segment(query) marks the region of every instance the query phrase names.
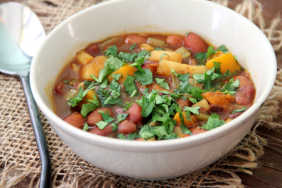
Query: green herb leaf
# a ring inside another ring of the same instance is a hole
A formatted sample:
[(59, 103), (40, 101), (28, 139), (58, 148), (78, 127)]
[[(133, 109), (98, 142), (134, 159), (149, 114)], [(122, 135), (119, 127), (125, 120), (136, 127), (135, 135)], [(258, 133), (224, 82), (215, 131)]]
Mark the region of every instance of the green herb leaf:
[(190, 97), (188, 98), (193, 104), (197, 103), (197, 99), (195, 98)]
[(213, 115), (212, 113), (208, 120), (206, 124), (202, 124), (204, 125), (200, 127), (207, 130), (211, 130), (220, 126), (226, 123), (224, 122), (226, 121), (221, 120), (219, 116), (220, 115), (218, 115), (214, 113)]
[(127, 75), (127, 78), (126, 78), (124, 83), (125, 89), (128, 93), (130, 95), (135, 91), (137, 90), (135, 84), (135, 80), (134, 82), (135, 78), (133, 76)]
[(213, 46), (209, 46), (207, 50), (207, 58), (208, 58), (216, 52), (217, 51), (213, 50)]
[(170, 57), (167, 53), (163, 53), (161, 56), (159, 61), (161, 61), (164, 55), (168, 55), (166, 56)]
[(183, 134), (187, 134), (192, 135), (192, 134), (191, 130), (186, 127), (187, 126), (181, 125), (180, 127), (182, 130)]
[(135, 42), (130, 48), (130, 50), (133, 50), (135, 48), (136, 44)]
[(111, 74), (111, 75), (114, 79), (118, 81), (120, 79), (121, 75), (122, 74)]
[(108, 66), (110, 70), (111, 68), (113, 72), (114, 71), (120, 68), (124, 65), (124, 62), (117, 57), (111, 56), (106, 60), (105, 65), (106, 66)]
[(86, 117), (89, 112), (91, 112), (97, 108), (98, 106), (93, 103), (85, 103), (87, 104), (83, 104), (81, 110), (81, 112), (80, 112), (83, 117)]
[(199, 111), (198, 110), (202, 107), (184, 107), (183, 110), (186, 111), (192, 112), (194, 114), (198, 115), (199, 113)]
[(83, 127), (83, 131), (87, 131), (89, 128), (89, 126), (86, 122)]
[(231, 112), (232, 114), (237, 113), (243, 112), (248, 109), (245, 107), (241, 109), (234, 110)]
[(65, 85), (66, 84), (69, 84), (71, 82), (67, 80), (64, 80)]
[(132, 140), (136, 138), (137, 134), (137, 132), (133, 133), (129, 133), (127, 137), (127, 140)]
[(98, 111), (102, 116), (103, 120), (108, 123), (112, 122), (114, 119), (110, 116), (108, 110), (105, 114), (103, 111)]
[(239, 79), (235, 81), (234, 80), (232, 77), (227, 84), (226, 82), (225, 86), (224, 84), (221, 90), (221, 92), (226, 94), (229, 93), (230, 95), (234, 95), (236, 93), (235, 88), (239, 87), (240, 84)]
[(126, 138), (126, 136), (124, 134), (120, 133), (117, 135), (119, 139), (121, 139), (125, 140)]
[(101, 130), (103, 130), (108, 124), (108, 122), (102, 121), (98, 121), (100, 122), (96, 123), (97, 127)]
[(187, 37), (190, 32), (186, 32), (185, 36)]
[(167, 82), (165, 82), (165, 79), (155, 78), (155, 80), (157, 83), (158, 84), (163, 88), (165, 89), (169, 89), (169, 86)]
[(134, 90), (131, 95), (130, 98), (132, 98), (137, 94), (137, 90)]
[(153, 50), (159, 50), (164, 51), (164, 49), (157, 47)]
[(106, 53), (105, 51), (105, 56), (108, 56), (109, 58), (110, 55), (117, 56), (117, 49), (116, 45), (114, 45), (109, 47), (108, 46)]
[(206, 63), (207, 57), (207, 53), (200, 52), (200, 53), (195, 54), (195, 57), (198, 64), (202, 65)]
[(152, 83), (153, 81), (153, 76), (151, 71), (149, 70), (151, 69), (145, 69), (144, 72), (139, 71), (139, 70), (134, 73), (134, 76), (138, 82), (139, 81), (142, 85), (148, 85)]

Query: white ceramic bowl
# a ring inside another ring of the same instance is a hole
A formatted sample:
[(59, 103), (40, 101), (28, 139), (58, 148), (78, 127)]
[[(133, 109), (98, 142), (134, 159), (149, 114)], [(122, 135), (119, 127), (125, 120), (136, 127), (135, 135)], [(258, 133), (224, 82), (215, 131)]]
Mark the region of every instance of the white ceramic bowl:
[[(61, 139), (75, 152), (82, 158), (96, 166), (116, 174), (134, 178), (151, 180), (172, 178), (196, 171), (216, 161), (228, 152), (245, 136), (252, 126), (258, 114), (261, 105), (265, 100), (270, 92), (276, 76), (276, 59), (271, 45), (263, 33), (252, 23), (244, 17), (229, 9), (214, 3), (206, 1), (192, 0), (116, 0), (99, 4), (80, 12), (64, 21), (49, 34), (33, 60), (30, 75), (32, 92), (39, 107), (46, 116)], [(126, 33), (158, 32), (183, 34), (188, 31), (192, 31), (198, 34), (208, 41), (217, 46), (224, 44), (228, 47), (229, 51), (238, 56), (240, 62), (251, 72), (256, 88), (256, 96), (254, 104), (244, 113), (233, 121), (211, 131), (198, 135), (180, 139), (151, 142), (138, 142), (121, 140), (98, 136), (78, 129), (68, 124), (53, 113), (51, 104), (49, 99), (52, 94), (52, 86), (57, 76), (67, 62), (73, 57), (74, 53), (88, 44), (108, 37)]]

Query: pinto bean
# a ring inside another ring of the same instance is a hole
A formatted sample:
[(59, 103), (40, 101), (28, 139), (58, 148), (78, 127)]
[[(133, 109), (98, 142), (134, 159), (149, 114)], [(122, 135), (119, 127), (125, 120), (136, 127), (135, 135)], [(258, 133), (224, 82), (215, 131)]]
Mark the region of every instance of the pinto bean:
[(235, 97), (235, 102), (240, 105), (248, 105), (252, 103), (255, 93), (255, 89), (253, 85), (246, 85), (241, 88), (240, 88), (238, 92), (236, 92)]
[(159, 63), (155, 61), (146, 61), (142, 66), (143, 69), (150, 69), (150, 70), (153, 74), (154, 76), (156, 74), (158, 66), (159, 66)]
[(93, 56), (97, 56), (98, 55), (100, 50), (99, 49), (97, 46), (98, 45), (92, 44), (86, 48), (85, 51)]
[(118, 127), (118, 131), (123, 134), (126, 134), (133, 133), (137, 130), (136, 126), (137, 125), (132, 122), (128, 120), (125, 120), (123, 121), (120, 123), (119, 123)]
[(63, 88), (64, 84), (65, 83), (61, 82), (55, 86), (54, 91), (56, 94), (63, 94), (64, 93)]
[(77, 112), (75, 112), (71, 114), (64, 118), (63, 120), (77, 128), (82, 129), (83, 125), (84, 127), (85, 120), (83, 116), (79, 113)]
[(233, 113), (235, 114), (230, 113), (228, 116), (228, 117), (233, 119), (241, 115), (243, 113)]
[(124, 42), (130, 44), (134, 44), (134, 43), (138, 45), (143, 44), (141, 43), (146, 43), (147, 39), (147, 37), (139, 35), (127, 35), (124, 40)]
[(214, 105), (210, 105), (210, 111), (209, 109), (210, 113), (224, 112), (225, 110), (225, 108), (224, 107), (217, 104), (212, 104)]
[(190, 128), (190, 129), (192, 133), (192, 135), (194, 135), (206, 132), (208, 131), (206, 129), (202, 129), (198, 126), (196, 127)]
[(239, 79), (240, 84), (239, 88), (241, 88), (248, 85), (253, 85), (253, 84), (250, 80), (243, 76), (235, 76), (233, 77), (235, 82), (237, 80)]
[(169, 35), (166, 39), (166, 43), (173, 47), (177, 48), (183, 46), (184, 40), (185, 39), (181, 36), (177, 35)]
[(112, 130), (113, 126), (112, 128), (111, 124), (108, 124), (105, 128), (101, 130), (100, 128), (96, 127), (95, 128), (90, 130), (89, 132), (97, 135), (106, 136), (110, 134), (111, 132), (112, 134)]
[(185, 100), (180, 98), (179, 97), (176, 101), (177, 104), (182, 108), (186, 106), (188, 106), (188, 107), (192, 105), (192, 103), (189, 99), (185, 99)]
[(103, 120), (102, 115), (98, 112), (100, 111), (104, 111), (102, 112), (107, 113), (108, 110), (110, 116), (113, 117), (113, 113), (111, 109), (109, 108), (99, 108), (95, 110), (88, 115), (86, 120), (89, 126), (95, 126), (96, 122), (97, 124), (98, 122)]
[(187, 47), (195, 54), (201, 52), (207, 52), (207, 47), (208, 49), (207, 45), (202, 38), (197, 35), (198, 34), (192, 33), (191, 32), (186, 36), (184, 38), (184, 42)]
[(138, 122), (142, 121), (143, 118), (141, 114), (142, 110), (142, 107), (137, 104), (138, 103), (133, 103), (127, 111), (127, 113), (129, 113), (128, 117), (126, 118), (130, 121), (134, 123), (138, 123)]

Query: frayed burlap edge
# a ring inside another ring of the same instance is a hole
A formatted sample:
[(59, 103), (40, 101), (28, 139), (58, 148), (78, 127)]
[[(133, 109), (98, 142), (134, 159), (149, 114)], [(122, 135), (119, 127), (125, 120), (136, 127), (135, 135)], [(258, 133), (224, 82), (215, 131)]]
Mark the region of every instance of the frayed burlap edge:
[[(258, 166), (257, 159), (264, 155), (263, 148), (267, 143), (265, 139), (256, 134), (256, 128), (261, 125), (267, 126), (271, 128), (280, 128), (282, 124), (279, 118), (282, 98), (279, 94), (282, 89), (282, 73), (280, 69), (277, 74), (275, 85), (270, 95), (262, 108), (256, 124), (244, 139), (229, 153), (224, 157), (215, 163), (199, 171), (174, 179), (162, 181), (143, 181), (115, 175), (100, 169), (88, 163), (77, 156), (60, 140), (50, 125), (45, 116), (41, 114), (42, 123), (46, 137), (52, 162), (52, 187), (58, 187), (62, 188), (71, 187), (167, 187), (233, 187), (243, 187), (241, 180), (236, 173), (241, 172), (252, 174), (252, 170)], [(24, 95), (18, 78), (0, 74), (0, 154), (0, 187), (38, 187), (39, 183), (40, 169), (40, 159), (29, 118), (28, 111), (26, 107)], [(71, 0), (67, 1), (61, 0), (35, 1), (22, 1), (32, 8), (38, 14), (48, 34), (57, 24), (75, 13), (102, 1), (88, 0)], [(236, 6), (235, 10), (248, 18), (259, 26), (261, 30), (265, 33), (271, 42), (275, 51), (281, 50), (282, 42), (282, 32), (280, 28), (280, 20), (275, 18), (267, 29), (262, 14), (262, 7), (257, 1), (244, 1)], [(228, 1), (224, 0), (216, 0), (215, 2), (228, 7)]]

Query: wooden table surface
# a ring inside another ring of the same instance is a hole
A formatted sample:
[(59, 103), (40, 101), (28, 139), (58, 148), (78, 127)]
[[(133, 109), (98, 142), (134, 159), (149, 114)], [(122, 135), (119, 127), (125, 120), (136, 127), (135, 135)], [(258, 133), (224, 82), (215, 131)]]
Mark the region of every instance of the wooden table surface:
[[(260, 164), (258, 168), (253, 170), (253, 175), (249, 175), (241, 173), (239, 174), (246, 188), (282, 188), (282, 130), (271, 130), (263, 127), (259, 127), (258, 130), (259, 135), (267, 139), (268, 140), (268, 144), (264, 149), (265, 154), (258, 160), (259, 164)], [(282, 15), (279, 14), (282, 10), (282, 0), (258, 0), (261, 4), (263, 8), (263, 15), (266, 20), (266, 25), (269, 25), (271, 19), (280, 17), (281, 21), (282, 19)], [(282, 49), (275, 53), (277, 58), (278, 63), (282, 64)], [(231, 0), (230, 6), (234, 6), (237, 3), (242, 1), (240, 0)], [(282, 20), (281, 24), (282, 25)]]

